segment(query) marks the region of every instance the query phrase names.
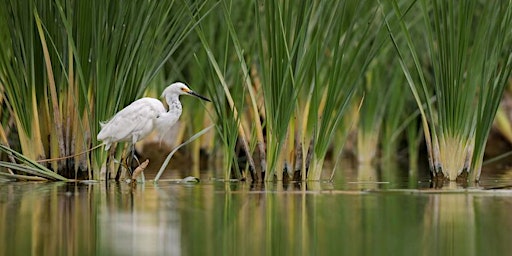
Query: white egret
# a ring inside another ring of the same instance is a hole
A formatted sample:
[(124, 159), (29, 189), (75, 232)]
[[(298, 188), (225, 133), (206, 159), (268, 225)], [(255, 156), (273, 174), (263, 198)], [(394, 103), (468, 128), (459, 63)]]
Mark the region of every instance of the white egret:
[(153, 98), (142, 98), (135, 101), (114, 115), (109, 121), (100, 123), (101, 129), (97, 136), (97, 141), (102, 141), (106, 145), (105, 150), (108, 151), (112, 144), (116, 142), (131, 142), (132, 158), (134, 157), (134, 147), (135, 143), (141, 140), (150, 134), (155, 129), (162, 134), (167, 129), (177, 122), (182, 112), (182, 106), (179, 100), (179, 95), (192, 95), (206, 101), (210, 101), (209, 99), (194, 92), (185, 83), (177, 82), (170, 85), (163, 91), (162, 95), (169, 107), (167, 112), (161, 101)]

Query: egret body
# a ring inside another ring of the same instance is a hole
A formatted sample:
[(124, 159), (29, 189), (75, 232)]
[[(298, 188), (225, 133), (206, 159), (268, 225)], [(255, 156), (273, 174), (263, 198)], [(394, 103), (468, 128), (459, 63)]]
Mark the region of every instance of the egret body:
[(100, 124), (101, 129), (97, 136), (97, 140), (102, 141), (106, 145), (105, 150), (109, 150), (112, 144), (116, 142), (130, 142), (132, 147), (132, 158), (134, 153), (134, 144), (147, 136), (155, 129), (161, 133), (173, 125), (177, 122), (182, 112), (182, 106), (179, 100), (179, 95), (192, 95), (206, 101), (210, 100), (194, 92), (185, 83), (177, 82), (170, 85), (163, 91), (162, 95), (169, 107), (167, 111), (161, 101), (153, 98), (142, 98), (135, 101), (117, 113), (108, 121)]

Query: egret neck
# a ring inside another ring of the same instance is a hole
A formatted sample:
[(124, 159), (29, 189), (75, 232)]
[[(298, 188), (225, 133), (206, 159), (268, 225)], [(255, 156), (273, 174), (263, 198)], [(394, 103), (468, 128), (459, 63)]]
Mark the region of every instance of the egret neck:
[(177, 114), (178, 116), (181, 115), (182, 110), (182, 106), (180, 101), (179, 99), (179, 95), (177, 94), (169, 94), (165, 96), (168, 107), (168, 112), (172, 112)]

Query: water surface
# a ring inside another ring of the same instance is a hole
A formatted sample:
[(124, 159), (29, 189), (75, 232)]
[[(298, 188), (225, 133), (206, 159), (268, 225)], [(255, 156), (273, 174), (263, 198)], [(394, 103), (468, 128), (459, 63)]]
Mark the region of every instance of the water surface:
[(77, 183), (0, 183), (0, 255), (7, 255), (504, 255), (512, 251), (510, 232), (512, 228), (512, 189), (485, 189), (506, 186), (508, 181), (490, 179), (483, 181), (478, 187), (453, 186), (442, 189), (431, 189), (428, 181), (418, 182), (415, 188), (404, 189), (396, 183), (381, 183), (369, 182), (266, 184), (254, 186), (248, 183), (204, 180), (197, 184), (186, 184), (164, 180), (157, 185), (150, 182), (132, 187), (125, 183)]

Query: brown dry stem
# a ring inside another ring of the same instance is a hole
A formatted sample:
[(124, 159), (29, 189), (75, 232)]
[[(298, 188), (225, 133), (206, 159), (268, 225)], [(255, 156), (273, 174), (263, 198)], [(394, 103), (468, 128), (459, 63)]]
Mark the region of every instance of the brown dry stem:
[(134, 171), (131, 178), (134, 182), (140, 174), (145, 170), (149, 163), (149, 159), (147, 159), (139, 165)]

